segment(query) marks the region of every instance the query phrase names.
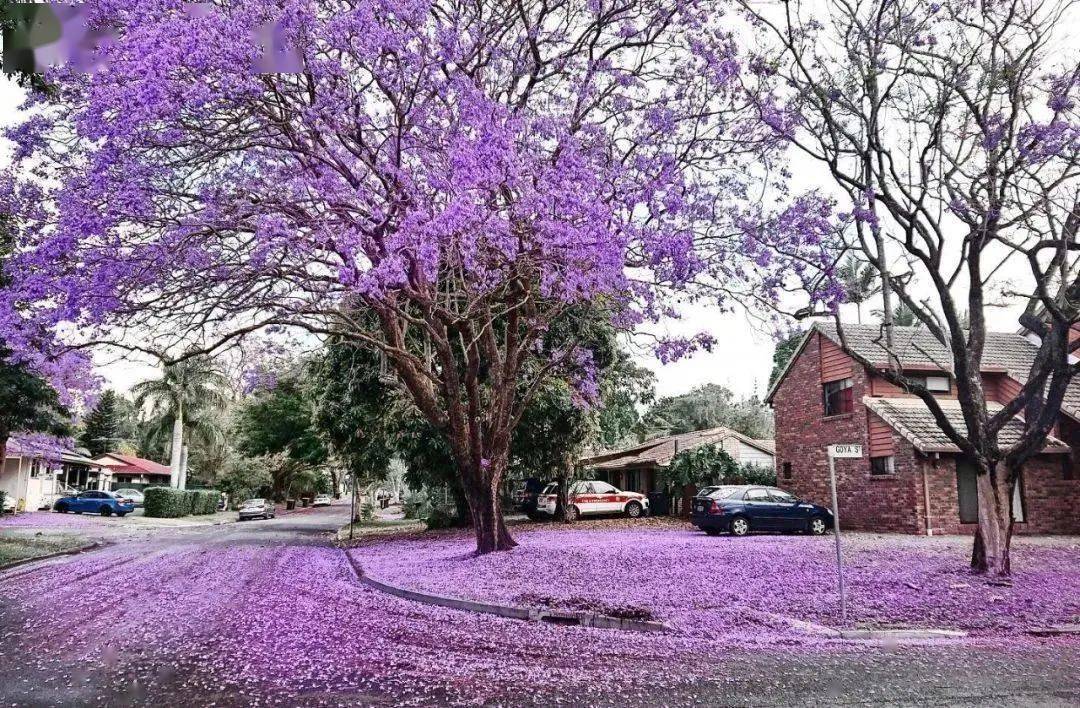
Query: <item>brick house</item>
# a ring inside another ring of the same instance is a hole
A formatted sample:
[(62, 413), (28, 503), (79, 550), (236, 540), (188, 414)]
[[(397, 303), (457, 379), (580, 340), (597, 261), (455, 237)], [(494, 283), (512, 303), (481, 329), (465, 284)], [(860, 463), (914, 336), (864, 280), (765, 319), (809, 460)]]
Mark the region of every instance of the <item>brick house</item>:
[[(919, 534), (972, 533), (978, 521), (974, 471), (958, 459), (958, 450), (939, 429), (926, 406), (919, 399), (884, 380), (878, 373), (888, 365), (878, 325), (843, 325), (847, 343), (875, 367), (864, 367), (843, 352), (834, 325), (817, 323), (808, 332), (765, 399), (774, 409), (776, 429), (776, 460), (779, 485), (808, 500), (830, 506), (826, 445), (837, 443), (863, 443), (864, 458), (836, 460), (838, 504), (844, 528)], [(1060, 420), (1041, 453), (1025, 466), (1014, 500), (1017, 533), (1080, 533), (1080, 381), (1074, 381), (1066, 396)], [(962, 414), (951, 373), (951, 355), (925, 328), (895, 327), (894, 339), (905, 375), (921, 377), (942, 401), (951, 420), (962, 429)], [(982, 372), (984, 386), (991, 406), (1010, 400), (1025, 380), (1037, 348), (1023, 333), (988, 333)], [(1002, 430), (1000, 443), (1007, 445), (1018, 437), (1023, 425), (1019, 419)]]

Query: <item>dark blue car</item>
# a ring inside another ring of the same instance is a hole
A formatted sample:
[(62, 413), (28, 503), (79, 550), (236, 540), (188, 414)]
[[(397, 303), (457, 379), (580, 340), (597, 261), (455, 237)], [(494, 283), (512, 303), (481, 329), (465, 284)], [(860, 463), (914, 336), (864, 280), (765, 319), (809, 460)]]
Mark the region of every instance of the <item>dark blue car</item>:
[(726, 485), (704, 488), (693, 500), (691, 522), (711, 536), (726, 532), (739, 536), (758, 531), (781, 532), (803, 532), (820, 536), (833, 527), (833, 514), (828, 508), (800, 500), (790, 494), (776, 488), (752, 485)]
[(121, 517), (133, 511), (136, 507), (133, 503), (107, 491), (88, 490), (80, 493), (76, 496), (64, 497), (56, 501), (53, 507), (55, 511), (63, 513), (72, 512), (77, 513), (94, 513), (109, 516), (113, 514)]

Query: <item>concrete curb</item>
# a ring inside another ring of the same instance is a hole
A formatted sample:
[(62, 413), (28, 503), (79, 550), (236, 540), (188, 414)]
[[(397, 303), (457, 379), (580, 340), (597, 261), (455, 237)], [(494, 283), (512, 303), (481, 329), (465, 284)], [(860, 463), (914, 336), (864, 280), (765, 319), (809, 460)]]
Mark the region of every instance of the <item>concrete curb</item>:
[(1032, 627), (1024, 631), (1028, 634), (1041, 637), (1071, 635), (1080, 635), (1080, 624), (1067, 624), (1063, 625), (1057, 625), (1045, 627)]
[(780, 623), (807, 634), (842, 640), (876, 640), (880, 641), (901, 640), (954, 639), (968, 636), (967, 632), (959, 630), (937, 629), (838, 629), (811, 622), (773, 613), (755, 610), (745, 610), (746, 614), (761, 621)]
[(526, 621), (535, 621), (568, 626), (578, 626), (641, 632), (672, 632), (672, 628), (663, 623), (614, 617), (582, 611), (562, 611), (496, 604), (435, 595), (397, 587), (370, 577), (364, 573), (361, 567), (351, 554), (343, 551), (358, 580), (368, 586), (385, 593), (420, 603)]
[(892, 629), (868, 630), (852, 629), (852, 630), (839, 630), (840, 638), (847, 640), (917, 640), (940, 639), (957, 639), (967, 637), (968, 632), (960, 630), (936, 629)]
[(45, 561), (60, 557), (79, 554), (102, 548), (110, 544), (108, 542), (96, 541), (77, 548), (52, 553), (41, 556), (37, 556), (16, 561), (0, 566), (0, 576), (7, 571), (22, 566)]

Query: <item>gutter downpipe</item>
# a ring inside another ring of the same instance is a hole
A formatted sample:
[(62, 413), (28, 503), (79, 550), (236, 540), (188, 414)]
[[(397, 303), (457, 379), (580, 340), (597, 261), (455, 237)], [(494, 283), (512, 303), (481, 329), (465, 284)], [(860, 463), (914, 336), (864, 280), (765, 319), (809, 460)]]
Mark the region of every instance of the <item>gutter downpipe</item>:
[(922, 465), (922, 477), (924, 501), (925, 533), (926, 536), (932, 536), (932, 530), (930, 514), (930, 497), (928, 483), (928, 474), (926, 464)]

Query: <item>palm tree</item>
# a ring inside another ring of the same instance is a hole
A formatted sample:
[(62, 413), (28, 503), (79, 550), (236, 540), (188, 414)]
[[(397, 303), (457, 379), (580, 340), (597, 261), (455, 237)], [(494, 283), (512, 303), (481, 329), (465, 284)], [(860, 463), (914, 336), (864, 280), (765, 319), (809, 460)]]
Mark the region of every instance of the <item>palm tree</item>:
[(183, 489), (186, 485), (186, 446), (184, 442), (185, 427), (194, 429), (195, 425), (186, 425), (185, 420), (195, 423), (206, 418), (207, 410), (224, 408), (228, 400), (229, 381), (208, 357), (201, 356), (185, 359), (164, 367), (162, 378), (142, 382), (132, 387), (136, 405), (141, 408), (149, 401), (151, 405), (151, 415), (164, 421), (172, 420), (172, 436), (170, 452), (171, 486)]
[(870, 264), (863, 261), (853, 254), (850, 254), (837, 269), (837, 277), (845, 289), (847, 302), (855, 304), (857, 309), (857, 320), (861, 325), (861, 305), (882, 290), (876, 269)]

